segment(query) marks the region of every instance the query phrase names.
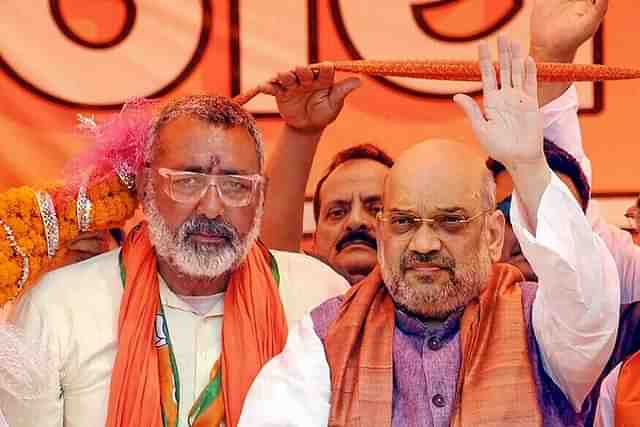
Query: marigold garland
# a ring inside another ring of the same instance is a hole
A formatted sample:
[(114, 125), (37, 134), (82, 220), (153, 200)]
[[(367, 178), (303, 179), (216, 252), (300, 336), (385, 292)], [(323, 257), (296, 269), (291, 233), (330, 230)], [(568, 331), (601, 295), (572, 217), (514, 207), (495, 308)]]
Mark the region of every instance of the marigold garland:
[[(58, 266), (64, 257), (65, 251), (61, 249), (53, 259), (47, 259), (47, 248), (42, 220), (35, 197), (34, 189), (27, 187), (18, 187), (0, 194), (0, 217), (12, 230), (18, 245), (29, 258), (29, 277), (25, 285), (21, 288), (17, 285), (22, 271), (22, 259), (11, 246), (5, 234), (0, 231), (0, 306), (15, 298), (46, 271)], [(121, 225), (134, 214), (136, 202), (134, 194), (114, 175), (98, 182), (87, 189), (87, 195), (93, 204), (93, 220), (91, 226), (93, 230), (104, 230)], [(76, 213), (76, 195), (70, 197), (63, 192), (64, 186), (59, 184), (50, 186), (44, 189), (52, 196), (58, 218), (60, 243), (61, 248), (79, 235)]]

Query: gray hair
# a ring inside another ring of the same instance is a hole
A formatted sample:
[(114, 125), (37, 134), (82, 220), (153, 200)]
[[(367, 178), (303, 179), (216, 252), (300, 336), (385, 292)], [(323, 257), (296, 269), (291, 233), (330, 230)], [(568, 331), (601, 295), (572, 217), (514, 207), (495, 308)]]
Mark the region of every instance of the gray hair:
[(149, 163), (153, 157), (155, 144), (159, 133), (167, 124), (180, 117), (188, 116), (207, 123), (227, 129), (235, 127), (245, 128), (254, 140), (261, 174), (264, 170), (264, 151), (262, 136), (252, 115), (232, 100), (226, 97), (209, 95), (182, 96), (167, 104), (153, 120), (148, 137), (145, 144), (144, 155), (145, 164)]

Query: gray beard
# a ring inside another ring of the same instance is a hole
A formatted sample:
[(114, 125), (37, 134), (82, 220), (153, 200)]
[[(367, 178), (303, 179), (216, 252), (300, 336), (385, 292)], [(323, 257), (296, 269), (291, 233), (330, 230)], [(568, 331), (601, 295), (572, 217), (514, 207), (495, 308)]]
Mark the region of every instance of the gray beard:
[[(454, 276), (445, 284), (429, 293), (424, 289), (416, 289), (405, 282), (402, 276), (400, 266), (387, 265), (384, 254), (384, 244), (379, 238), (378, 243), (378, 260), (384, 282), (396, 306), (405, 312), (423, 319), (431, 319), (442, 320), (458, 309), (465, 306), (479, 296), (481, 290), (488, 280), (491, 267), (491, 261), (486, 247), (482, 248), (477, 258), (469, 262), (465, 266), (459, 265), (454, 272)], [(429, 284), (423, 284), (419, 286), (436, 286)]]
[(252, 226), (249, 232), (244, 238), (240, 238), (236, 235), (230, 242), (216, 247), (199, 245), (188, 241), (186, 237), (186, 222), (182, 224), (175, 234), (171, 232), (155, 203), (154, 192), (150, 181), (147, 190), (147, 196), (143, 202), (145, 214), (149, 225), (150, 239), (155, 248), (157, 255), (168, 262), (177, 272), (196, 279), (209, 278), (214, 278), (234, 269), (243, 261), (257, 239), (259, 234), (263, 208), (263, 195), (261, 197)]

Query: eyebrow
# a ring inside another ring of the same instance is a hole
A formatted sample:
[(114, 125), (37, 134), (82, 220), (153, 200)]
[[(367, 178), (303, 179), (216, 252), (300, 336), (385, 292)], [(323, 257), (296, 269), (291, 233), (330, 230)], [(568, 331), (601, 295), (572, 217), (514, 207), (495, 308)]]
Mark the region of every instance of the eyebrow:
[(435, 210), (439, 212), (446, 213), (462, 213), (466, 214), (468, 210), (462, 207), (455, 206), (453, 207), (436, 207)]
[(325, 206), (332, 207), (332, 206), (341, 205), (349, 205), (352, 203), (351, 200), (341, 199), (334, 199), (326, 202)]
[[(434, 209), (436, 215), (439, 214), (449, 214), (458, 213), (467, 214), (467, 210), (462, 207), (438, 207)], [(401, 214), (418, 215), (415, 211), (408, 209), (403, 209), (393, 208), (389, 210), (392, 213)]]
[(379, 195), (370, 195), (372, 196), (368, 196), (362, 199), (362, 201), (364, 204), (368, 204), (376, 202), (380, 202), (382, 199), (383, 198)]

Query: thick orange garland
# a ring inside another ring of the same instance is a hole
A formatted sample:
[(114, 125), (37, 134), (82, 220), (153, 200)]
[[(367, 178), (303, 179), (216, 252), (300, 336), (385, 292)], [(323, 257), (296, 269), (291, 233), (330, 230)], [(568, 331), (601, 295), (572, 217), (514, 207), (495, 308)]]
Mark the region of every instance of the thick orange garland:
[[(29, 259), (29, 278), (23, 286), (18, 286), (23, 267), (23, 259), (11, 245), (10, 241), (3, 229), (0, 229), (0, 306), (20, 295), (21, 291), (40, 277), (43, 273), (59, 264), (64, 255), (64, 250), (59, 251), (53, 259), (48, 259), (44, 227), (35, 197), (34, 189), (27, 187), (18, 187), (0, 194), (0, 219), (11, 228), (17, 244)], [(134, 193), (129, 191), (119, 178), (115, 175), (88, 188), (87, 195), (93, 206), (91, 230), (104, 230), (121, 225), (134, 214), (137, 204)], [(60, 247), (75, 239), (79, 234), (76, 212), (76, 198), (58, 197), (63, 185), (56, 185), (44, 189), (53, 197), (58, 218)]]

